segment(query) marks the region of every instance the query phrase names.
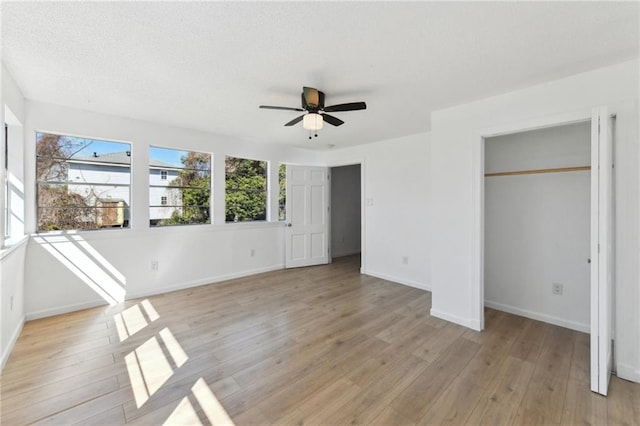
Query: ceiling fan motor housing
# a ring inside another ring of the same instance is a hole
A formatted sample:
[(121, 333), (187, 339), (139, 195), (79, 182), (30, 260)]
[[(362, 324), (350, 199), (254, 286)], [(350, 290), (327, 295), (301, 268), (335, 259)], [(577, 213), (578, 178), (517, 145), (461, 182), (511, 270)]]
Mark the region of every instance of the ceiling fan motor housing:
[[(307, 96), (305, 96), (305, 92), (301, 93), (301, 98), (302, 108), (310, 112), (316, 112), (324, 108), (324, 102), (325, 96), (323, 92), (319, 91), (315, 91), (315, 94), (307, 92)], [(317, 94), (317, 96), (314, 95)]]

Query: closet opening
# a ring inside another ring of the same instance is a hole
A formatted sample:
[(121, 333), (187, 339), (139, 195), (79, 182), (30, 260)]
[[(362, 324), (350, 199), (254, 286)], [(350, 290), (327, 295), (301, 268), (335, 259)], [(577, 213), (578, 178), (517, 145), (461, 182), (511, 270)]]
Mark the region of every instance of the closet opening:
[(484, 306), (586, 333), (590, 332), (591, 258), (591, 119), (580, 122), (484, 138)]

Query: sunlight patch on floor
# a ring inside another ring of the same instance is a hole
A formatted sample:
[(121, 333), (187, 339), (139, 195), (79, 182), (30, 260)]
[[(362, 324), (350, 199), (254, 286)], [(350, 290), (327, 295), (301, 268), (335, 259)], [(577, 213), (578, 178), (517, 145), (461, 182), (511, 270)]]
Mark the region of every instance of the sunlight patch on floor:
[(148, 299), (146, 299), (141, 302), (140, 303), (145, 311), (146, 314), (150, 321), (152, 322), (156, 320), (160, 317), (159, 315), (151, 303)]
[(159, 334), (166, 348), (175, 364), (178, 368), (182, 366), (188, 359), (188, 357), (181, 346), (168, 328), (164, 328)]
[(120, 341), (122, 342), (139, 331), (146, 327), (148, 323), (141, 310), (139, 305), (136, 304), (118, 314), (114, 315), (114, 319)]
[(163, 425), (169, 426), (182, 425), (202, 425), (198, 415), (189, 400), (188, 397), (184, 397), (175, 409), (165, 421)]
[(120, 342), (122, 342), (146, 327), (149, 323), (147, 319), (152, 322), (160, 318), (159, 315), (149, 300), (146, 299), (135, 305), (128, 308), (122, 312), (113, 316)]
[(137, 407), (139, 408), (172, 376), (173, 371), (156, 337), (154, 336), (141, 345), (134, 351), (125, 356), (125, 360)]
[[(192, 395), (185, 396), (171, 414), (162, 425), (203, 425), (202, 420), (208, 420), (203, 424), (210, 424), (216, 426), (235, 426), (232, 420), (224, 408), (220, 403), (203, 378), (199, 378), (191, 389)], [(201, 418), (197, 410), (192, 403), (193, 396), (196, 399), (193, 401), (207, 419)]]
[(215, 396), (203, 378), (200, 378), (191, 389), (198, 402), (211, 424), (217, 426), (234, 426), (233, 422), (224, 408)]

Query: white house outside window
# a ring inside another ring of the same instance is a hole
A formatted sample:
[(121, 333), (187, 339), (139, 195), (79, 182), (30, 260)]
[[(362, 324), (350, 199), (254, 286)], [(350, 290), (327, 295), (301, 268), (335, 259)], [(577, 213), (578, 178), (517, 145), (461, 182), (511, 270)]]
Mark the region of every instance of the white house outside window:
[(36, 133), (37, 228), (38, 232), (44, 232), (58, 230), (82, 230), (129, 227), (130, 214), (131, 150), (130, 144), (116, 142), (44, 133)]

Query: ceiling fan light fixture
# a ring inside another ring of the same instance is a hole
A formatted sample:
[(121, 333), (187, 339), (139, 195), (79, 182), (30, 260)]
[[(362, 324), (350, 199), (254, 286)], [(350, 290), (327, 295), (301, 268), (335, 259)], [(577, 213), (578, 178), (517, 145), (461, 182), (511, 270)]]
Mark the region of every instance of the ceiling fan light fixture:
[(322, 129), (323, 125), (323, 118), (321, 114), (313, 113), (309, 113), (304, 116), (303, 121), (303, 128), (312, 131), (316, 131)]

